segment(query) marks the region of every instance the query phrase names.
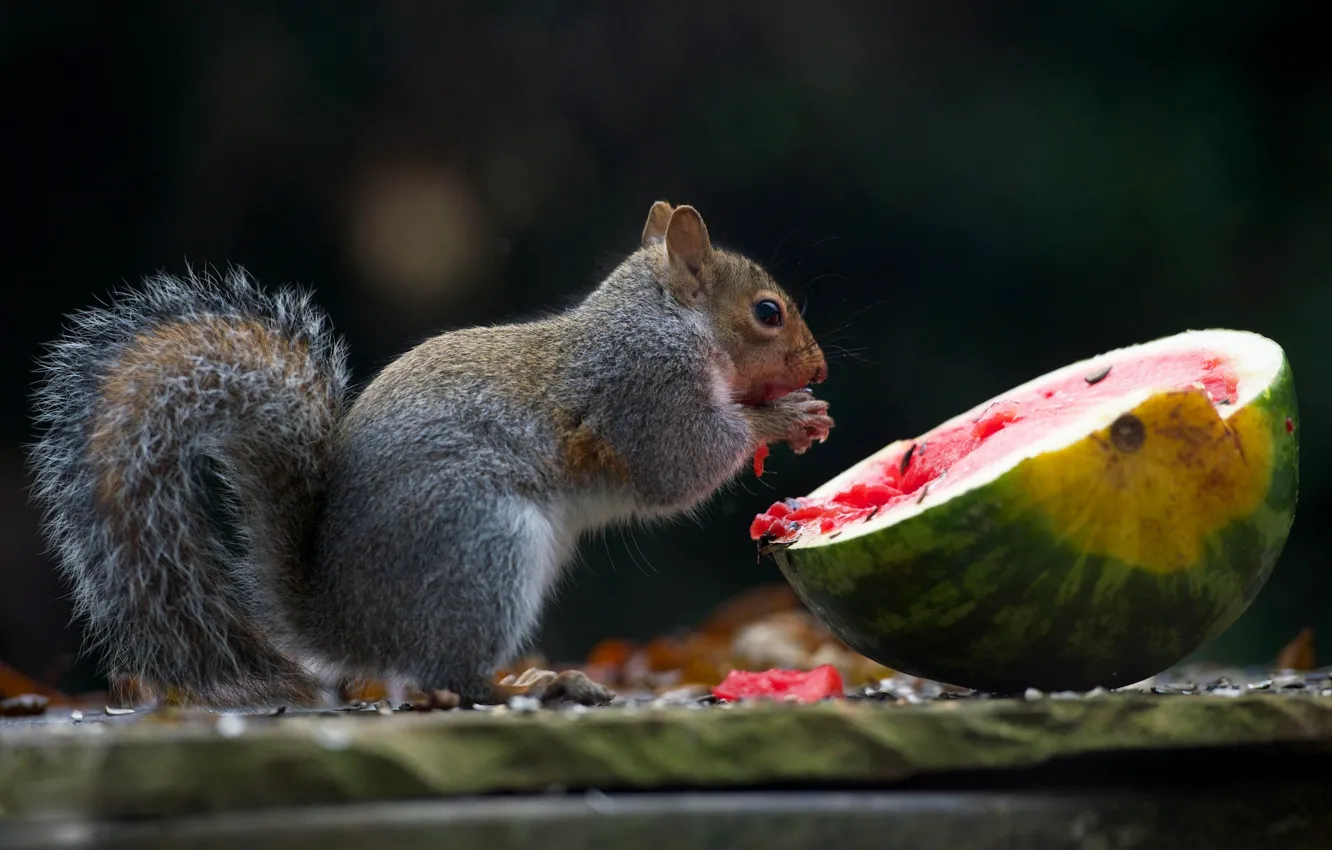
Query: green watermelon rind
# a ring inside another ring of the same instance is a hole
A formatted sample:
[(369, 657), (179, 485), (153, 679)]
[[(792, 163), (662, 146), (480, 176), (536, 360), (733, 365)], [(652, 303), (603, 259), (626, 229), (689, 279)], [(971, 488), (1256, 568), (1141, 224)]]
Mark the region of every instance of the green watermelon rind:
[(1286, 424), (1299, 421), (1291, 367), (1282, 351), (1280, 365), (1267, 387), (1245, 405), (1263, 414), (1273, 434), (1272, 475), (1265, 500), (1250, 515), (1231, 522), (1210, 537), (1201, 560), (1181, 572), (1156, 573), (1109, 558), (1075, 551), (1055, 539), (1044, 516), (1014, 512), (1013, 470), (899, 522), (859, 536), (772, 550), (777, 566), (805, 604), (844, 643), (864, 655), (900, 672), (988, 692), (1015, 693), (1030, 688), (1049, 691), (1123, 687), (1157, 674), (1218, 637), (1244, 613), (1265, 584), (1279, 558), (1294, 518), (1298, 489), (1298, 440)]

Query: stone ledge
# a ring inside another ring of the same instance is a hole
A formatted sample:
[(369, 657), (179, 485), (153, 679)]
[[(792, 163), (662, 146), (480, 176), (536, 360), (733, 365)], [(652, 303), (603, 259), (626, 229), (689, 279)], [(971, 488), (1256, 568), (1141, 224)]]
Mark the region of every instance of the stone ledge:
[(1270, 694), (1217, 698), (1108, 693), (1076, 699), (952, 700), (898, 707), (871, 700), (845, 700), (806, 706), (765, 704), (696, 708), (613, 708), (588, 711), (379, 713), (189, 716), (175, 721), (151, 714), (72, 721), (55, 716), (0, 726), (0, 817), (65, 816), (90, 817), (165, 816), (297, 806), (565, 789), (646, 790), (663, 788), (740, 789), (790, 783), (808, 785), (893, 784), (931, 773), (1035, 767), (1052, 759), (1138, 749), (1212, 748), (1277, 742), (1325, 751), (1332, 747), (1332, 698)]
[(0, 823), (0, 845), (9, 850), (46, 850), (82, 846), (121, 850), (244, 848), (255, 850), (318, 847), (322, 850), (363, 850), (368, 847), (418, 848), (473, 847), (491, 850), (583, 850), (589, 847), (677, 850), (681, 847), (777, 850), (835, 847), (841, 850), (916, 850), (923, 847), (966, 847), (975, 850), (1010, 850), (1015, 847), (1066, 848), (1136, 848), (1169, 846), (1173, 850), (1216, 850), (1222, 848), (1325, 850), (1332, 823), (1332, 789), (1324, 782), (1293, 785), (1268, 782), (1201, 795), (1167, 791), (1035, 795), (1009, 792), (892, 793), (871, 791), (647, 794), (440, 800), (316, 807), (137, 822)]

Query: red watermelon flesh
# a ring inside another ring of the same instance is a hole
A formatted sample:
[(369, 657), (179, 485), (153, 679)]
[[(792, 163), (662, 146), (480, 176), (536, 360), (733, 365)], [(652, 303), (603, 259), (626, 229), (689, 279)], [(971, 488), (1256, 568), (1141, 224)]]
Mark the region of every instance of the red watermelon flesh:
[(930, 486), (946, 476), (949, 486), (962, 485), (968, 478), (1024, 449), (1095, 407), (1152, 391), (1194, 388), (1205, 392), (1215, 405), (1236, 404), (1239, 379), (1235, 367), (1216, 351), (1172, 351), (1121, 359), (1081, 374), (1056, 374), (1046, 381), (1029, 384), (946, 423), (863, 469), (831, 495), (779, 501), (751, 522), (751, 539), (778, 543), (789, 542), (802, 534), (836, 534), (845, 524), (877, 516), (928, 497)]
[(733, 670), (713, 690), (713, 695), (721, 699), (730, 701), (765, 698), (806, 703), (815, 702), (828, 697), (838, 698), (844, 696), (845, 690), (841, 676), (836, 667), (826, 664), (807, 671), (803, 670), (773, 669), (757, 672)]

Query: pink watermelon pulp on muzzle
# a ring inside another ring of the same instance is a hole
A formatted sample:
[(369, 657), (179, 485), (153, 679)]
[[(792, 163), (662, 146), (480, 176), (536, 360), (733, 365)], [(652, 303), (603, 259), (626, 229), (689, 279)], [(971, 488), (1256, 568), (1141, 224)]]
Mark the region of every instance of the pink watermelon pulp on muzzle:
[(974, 407), (915, 439), (894, 442), (804, 497), (778, 502), (753, 520), (750, 531), (816, 615), (855, 650), (900, 671), (988, 691), (1053, 690), (1122, 686), (1158, 673), (1216, 637), (1244, 611), (1265, 582), (1285, 542), (1294, 513), (1298, 474), (1297, 410), (1290, 370), (1281, 348), (1263, 336), (1237, 331), (1195, 331), (1115, 351), (1055, 371)]

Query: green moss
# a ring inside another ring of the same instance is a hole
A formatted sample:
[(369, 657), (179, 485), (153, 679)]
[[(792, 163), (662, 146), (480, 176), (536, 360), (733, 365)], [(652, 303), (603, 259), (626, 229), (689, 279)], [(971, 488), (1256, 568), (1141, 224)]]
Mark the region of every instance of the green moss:
[(544, 790), (553, 785), (571, 789), (739, 788), (798, 780), (804, 783), (896, 782), (924, 773), (993, 767), (1020, 768), (1061, 756), (1125, 749), (1295, 741), (1332, 742), (1332, 702), (1274, 697), (1162, 698), (1114, 694), (1078, 700), (1000, 700), (949, 702), (899, 708), (871, 702), (839, 702), (805, 706), (757, 705), (726, 709), (598, 710), (579, 715), (551, 712), (529, 715), (459, 712), (422, 715), (254, 718), (238, 737), (221, 737), (211, 721), (181, 725), (148, 722), (0, 727), (0, 816), (121, 817), (244, 810), (295, 805)]

